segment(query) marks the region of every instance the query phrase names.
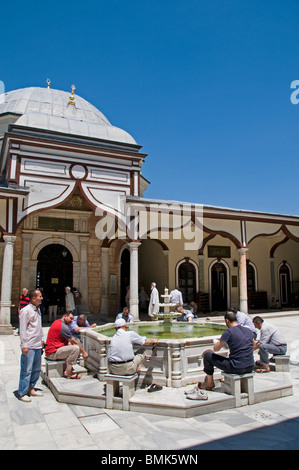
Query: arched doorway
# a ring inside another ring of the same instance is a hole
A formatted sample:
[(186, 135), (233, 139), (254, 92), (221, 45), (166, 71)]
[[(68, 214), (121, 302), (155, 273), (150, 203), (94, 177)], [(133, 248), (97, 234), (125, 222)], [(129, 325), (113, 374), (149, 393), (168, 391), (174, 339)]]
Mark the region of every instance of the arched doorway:
[(291, 305), (291, 272), (289, 267), (286, 262), (287, 261), (283, 261), (279, 268), (279, 279), (280, 299), (281, 307), (286, 307), (290, 305)]
[(37, 264), (36, 287), (43, 287), (44, 295), (47, 300), (53, 291), (55, 290), (60, 300), (60, 304), (64, 306), (65, 291), (65, 287), (68, 286), (72, 287), (73, 281), (73, 258), (69, 250), (65, 246), (58, 244), (49, 244), (40, 250), (37, 259), (38, 260)]
[(223, 261), (217, 260), (210, 266), (210, 303), (212, 311), (223, 311), (227, 310), (228, 306), (229, 295), (228, 278), (227, 267)]
[(188, 303), (193, 300), (196, 301), (196, 288), (197, 284), (196, 279), (196, 269), (194, 264), (188, 260), (180, 264), (178, 268), (177, 284), (179, 285), (182, 295), (184, 303)]

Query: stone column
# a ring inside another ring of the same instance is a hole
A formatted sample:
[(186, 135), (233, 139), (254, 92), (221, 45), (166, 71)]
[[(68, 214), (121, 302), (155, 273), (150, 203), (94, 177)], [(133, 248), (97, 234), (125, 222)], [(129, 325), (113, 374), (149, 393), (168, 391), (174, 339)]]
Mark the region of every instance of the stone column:
[(17, 237), (9, 235), (4, 235), (3, 238), (5, 242), (3, 257), (2, 278), (1, 292), (0, 311), (0, 334), (6, 335), (13, 333), (11, 322), (11, 297), (12, 283), (13, 265), (14, 243)]
[(88, 278), (87, 255), (87, 250), (88, 238), (83, 236), (79, 236), (80, 246), (80, 280), (79, 291), (81, 292), (82, 296), (82, 312), (85, 313), (89, 313), (88, 304)]
[[(23, 245), (22, 261), (21, 282), (21, 288), (25, 287), (29, 289), (30, 291), (31, 287), (31, 286), (35, 287), (35, 282), (33, 285), (31, 282), (30, 270), (31, 252), (31, 246), (32, 234), (26, 234), (22, 233)], [(35, 273), (35, 277), (36, 279), (36, 275)]]
[(141, 243), (134, 241), (129, 243), (130, 253), (130, 312), (134, 317), (134, 321), (139, 321), (139, 307), (138, 284), (138, 248)]
[(272, 257), (270, 259), (270, 270), (271, 288), (271, 298), (273, 297), (277, 298), (276, 289), (275, 269), (275, 259), (276, 258)]
[(198, 270), (199, 282), (199, 292), (203, 293), (205, 292), (204, 275), (204, 255), (202, 254), (198, 254), (198, 262), (199, 266)]
[(245, 313), (248, 313), (248, 308), (247, 285), (247, 271), (246, 254), (248, 250), (248, 248), (240, 248), (239, 250), (238, 248), (239, 256), (239, 301), (239, 310)]
[(163, 282), (164, 286), (169, 286), (169, 250), (163, 250), (164, 259), (162, 260), (164, 261), (163, 268)]
[(108, 299), (109, 279), (109, 248), (105, 247), (101, 247), (101, 305), (100, 312), (104, 319), (108, 320), (108, 311), (109, 313), (108, 305), (109, 297)]

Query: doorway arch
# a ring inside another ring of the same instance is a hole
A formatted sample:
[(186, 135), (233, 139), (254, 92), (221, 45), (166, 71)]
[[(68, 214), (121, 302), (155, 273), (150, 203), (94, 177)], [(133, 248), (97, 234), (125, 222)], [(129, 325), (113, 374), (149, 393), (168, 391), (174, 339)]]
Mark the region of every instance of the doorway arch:
[(280, 301), (281, 307), (287, 307), (291, 305), (291, 269), (287, 262), (283, 261), (278, 268), (279, 286)]
[(71, 252), (63, 245), (55, 243), (56, 244), (49, 244), (42, 248), (38, 254), (37, 259), (36, 284), (37, 287), (42, 287), (44, 292), (45, 298), (46, 300), (50, 296), (52, 291), (55, 290), (59, 298), (62, 306), (63, 305), (65, 294), (65, 287), (68, 286), (73, 287), (73, 258)]
[(184, 303), (188, 303), (193, 300), (196, 301), (196, 295), (198, 291), (198, 268), (195, 262), (189, 259), (184, 259), (177, 264), (176, 271), (176, 285), (179, 286), (182, 293)]
[(230, 302), (229, 267), (227, 263), (223, 260), (218, 259), (213, 261), (210, 265), (209, 269), (210, 299), (210, 311), (226, 311)]

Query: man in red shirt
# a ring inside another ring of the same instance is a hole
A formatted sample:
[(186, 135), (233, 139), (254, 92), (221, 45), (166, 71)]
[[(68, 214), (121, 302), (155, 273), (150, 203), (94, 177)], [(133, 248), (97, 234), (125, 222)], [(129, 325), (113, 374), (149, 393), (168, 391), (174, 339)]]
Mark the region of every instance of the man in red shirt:
[(18, 308), (19, 315), (22, 309), (29, 304), (30, 300), (28, 290), (27, 288), (23, 288), (22, 291), (22, 295), (20, 296), (19, 303), (19, 310)]
[[(27, 288), (23, 288), (22, 290), (22, 294), (19, 299), (18, 316), (19, 314), (19, 324), (20, 322), (20, 318), (21, 310), (27, 306), (30, 303), (29, 292)], [(18, 326), (18, 328), (17, 333), (18, 335), (20, 330)]]
[(61, 360), (66, 359), (66, 369), (64, 374), (66, 378), (76, 379), (80, 379), (81, 376), (73, 373), (73, 367), (77, 362), (80, 352), (85, 360), (88, 356), (88, 355), (77, 341), (73, 337), (68, 326), (73, 322), (74, 317), (72, 312), (67, 312), (59, 319), (53, 322), (49, 330), (46, 343), (45, 354), (46, 358), (50, 360)]

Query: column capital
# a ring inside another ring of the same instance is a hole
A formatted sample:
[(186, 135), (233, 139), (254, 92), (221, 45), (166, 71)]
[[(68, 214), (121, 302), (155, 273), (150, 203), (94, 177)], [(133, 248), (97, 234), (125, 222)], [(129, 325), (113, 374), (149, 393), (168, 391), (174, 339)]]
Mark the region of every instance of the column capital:
[(248, 248), (244, 247), (242, 247), (238, 249), (238, 251), (240, 255), (240, 256), (244, 255), (248, 252)]
[(131, 250), (138, 249), (138, 248), (141, 244), (141, 242), (137, 241), (133, 241), (129, 243), (128, 244), (128, 245), (130, 249)]
[(10, 235), (4, 235), (3, 238), (6, 244), (7, 243), (14, 244), (15, 240), (16, 240), (16, 236)]

